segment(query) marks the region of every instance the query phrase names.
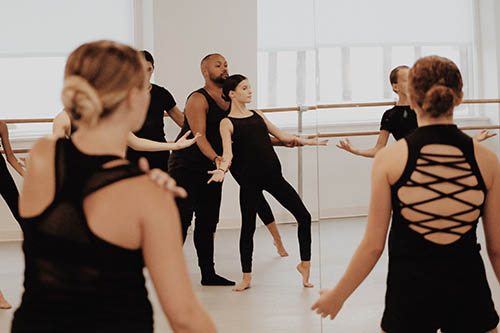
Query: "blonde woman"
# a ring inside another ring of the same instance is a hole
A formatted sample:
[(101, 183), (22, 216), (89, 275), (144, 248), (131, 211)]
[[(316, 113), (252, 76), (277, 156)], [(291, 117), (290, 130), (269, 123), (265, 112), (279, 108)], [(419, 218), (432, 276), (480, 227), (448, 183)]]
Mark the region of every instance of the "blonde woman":
[(64, 105), (79, 128), (70, 139), (50, 137), (39, 140), (32, 149), (19, 204), (20, 213), (26, 224), (23, 248), (25, 255), (25, 290), (20, 307), (16, 311), (12, 325), (12, 332), (153, 332), (152, 308), (147, 296), (143, 268), (147, 267), (159, 298), (160, 303), (174, 331), (179, 332), (215, 332), (215, 326), (193, 293), (182, 250), (182, 241), (179, 218), (172, 193), (165, 191), (149, 180), (136, 166), (125, 160), (128, 133), (137, 130), (144, 120), (149, 101), (148, 85), (143, 57), (130, 47), (107, 40), (82, 45), (72, 52), (66, 64), (62, 96)]

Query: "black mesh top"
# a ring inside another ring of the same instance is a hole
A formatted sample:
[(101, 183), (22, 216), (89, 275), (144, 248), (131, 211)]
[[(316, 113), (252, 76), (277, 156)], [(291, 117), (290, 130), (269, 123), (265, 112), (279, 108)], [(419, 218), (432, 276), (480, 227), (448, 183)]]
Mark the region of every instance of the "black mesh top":
[[(408, 158), (406, 167), (401, 177), (391, 188), (392, 197), (393, 217), (389, 239), (389, 255), (393, 258), (421, 258), (430, 261), (455, 258), (478, 253), (476, 230), (479, 218), (482, 214), (486, 193), (486, 187), (475, 159), (472, 139), (461, 131), (454, 125), (433, 125), (419, 128), (405, 138), (408, 146)], [(438, 233), (444, 241), (436, 242)]]
[(56, 155), (55, 162), (56, 190), (53, 202), (38, 216), (25, 219), (23, 251), (25, 255), (25, 290), (21, 304), (15, 314), (12, 332), (153, 332), (152, 308), (147, 296), (143, 273), (144, 263), (141, 249), (134, 250), (126, 249), (103, 240), (97, 236), (89, 229), (83, 208), (83, 199), (89, 194), (115, 182), (143, 174), (136, 165), (129, 164), (103, 169), (102, 164), (120, 158), (113, 156), (91, 156), (83, 154), (75, 147), (70, 139), (59, 139), (56, 144)]

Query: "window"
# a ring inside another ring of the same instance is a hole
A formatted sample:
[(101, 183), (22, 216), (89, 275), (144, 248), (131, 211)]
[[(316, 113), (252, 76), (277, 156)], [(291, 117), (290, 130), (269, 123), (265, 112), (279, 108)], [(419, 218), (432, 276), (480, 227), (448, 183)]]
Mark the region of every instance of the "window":
[[(111, 39), (131, 45), (134, 45), (134, 0), (88, 0), (84, 1), (74, 0), (17, 0), (0, 2), (0, 30), (7, 33), (0, 34), (0, 71), (2, 78), (0, 85), (2, 96), (0, 103), (0, 119), (37, 118), (53, 118), (62, 108), (60, 97), (64, 67), (67, 56), (77, 46), (88, 41), (102, 39)], [(10, 126), (15, 134), (21, 132), (36, 135), (50, 131), (51, 124), (18, 124)]]
[[(258, 106), (262, 108), (294, 106), (305, 104), (331, 104), (376, 101), (391, 101), (397, 98), (390, 87), (389, 74), (392, 68), (402, 64), (411, 66), (418, 57), (434, 54), (450, 58), (460, 67), (464, 80), (464, 98), (474, 98), (474, 43), (473, 0), (424, 0), (420, 1), (400, 0), (373, 1), (369, 0), (341, 0), (337, 1), (323, 0), (258, 0), (258, 64), (259, 86)], [(318, 111), (318, 120), (323, 123), (341, 122), (378, 121), (386, 107), (324, 110)], [(471, 108), (463, 107), (456, 111), (457, 116), (472, 115)], [(286, 119), (297, 118), (292, 112), (275, 118), (287, 125)]]

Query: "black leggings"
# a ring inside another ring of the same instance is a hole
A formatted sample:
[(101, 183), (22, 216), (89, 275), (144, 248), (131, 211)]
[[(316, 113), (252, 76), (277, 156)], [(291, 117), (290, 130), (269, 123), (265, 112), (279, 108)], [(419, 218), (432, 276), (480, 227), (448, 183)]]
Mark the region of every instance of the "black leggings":
[(188, 193), (188, 197), (184, 199), (177, 198), (176, 201), (179, 211), (182, 227), (183, 240), (185, 241), (187, 235), (187, 231), (195, 214), (195, 227), (193, 235), (195, 245), (198, 257), (198, 263), (203, 274), (201, 275), (214, 273), (214, 238), (213, 234), (219, 221), (219, 214), (221, 201), (222, 183), (214, 182), (206, 184), (210, 176), (205, 170), (191, 170), (178, 168), (171, 171), (170, 175), (176, 180), (178, 186), (183, 187)]
[(3, 198), (7, 204), (16, 220), (21, 224), (21, 220), (19, 214), (18, 204), (19, 196), (18, 190), (14, 181), (8, 169), (4, 158), (0, 155), (0, 193)]
[(256, 214), (259, 203), (259, 193), (265, 190), (275, 197), (279, 203), (292, 213), (298, 223), (298, 236), (301, 260), (304, 261), (309, 261), (311, 257), (311, 216), (301, 199), (293, 187), (280, 174), (257, 181), (247, 181), (240, 189), (240, 203), (242, 218), (242, 224), (240, 236), (240, 257), (243, 273), (250, 273), (252, 268), (253, 238), (256, 226)]
[[(264, 224), (267, 225), (275, 221), (275, 218), (272, 212), (271, 208), (269, 204), (265, 198), (261, 190), (258, 194), (258, 199), (257, 214)], [(234, 170), (231, 168), (230, 170), (233, 177), (237, 183), (241, 186), (242, 182), (242, 177), (239, 171)]]

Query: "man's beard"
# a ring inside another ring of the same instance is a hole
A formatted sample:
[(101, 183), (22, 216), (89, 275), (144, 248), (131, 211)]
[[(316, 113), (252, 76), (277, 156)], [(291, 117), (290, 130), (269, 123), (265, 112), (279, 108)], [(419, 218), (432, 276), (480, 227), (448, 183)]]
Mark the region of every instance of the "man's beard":
[(211, 80), (215, 83), (220, 85), (224, 84), (224, 83), (226, 79), (221, 76), (223, 75), (213, 78), (212, 76)]

